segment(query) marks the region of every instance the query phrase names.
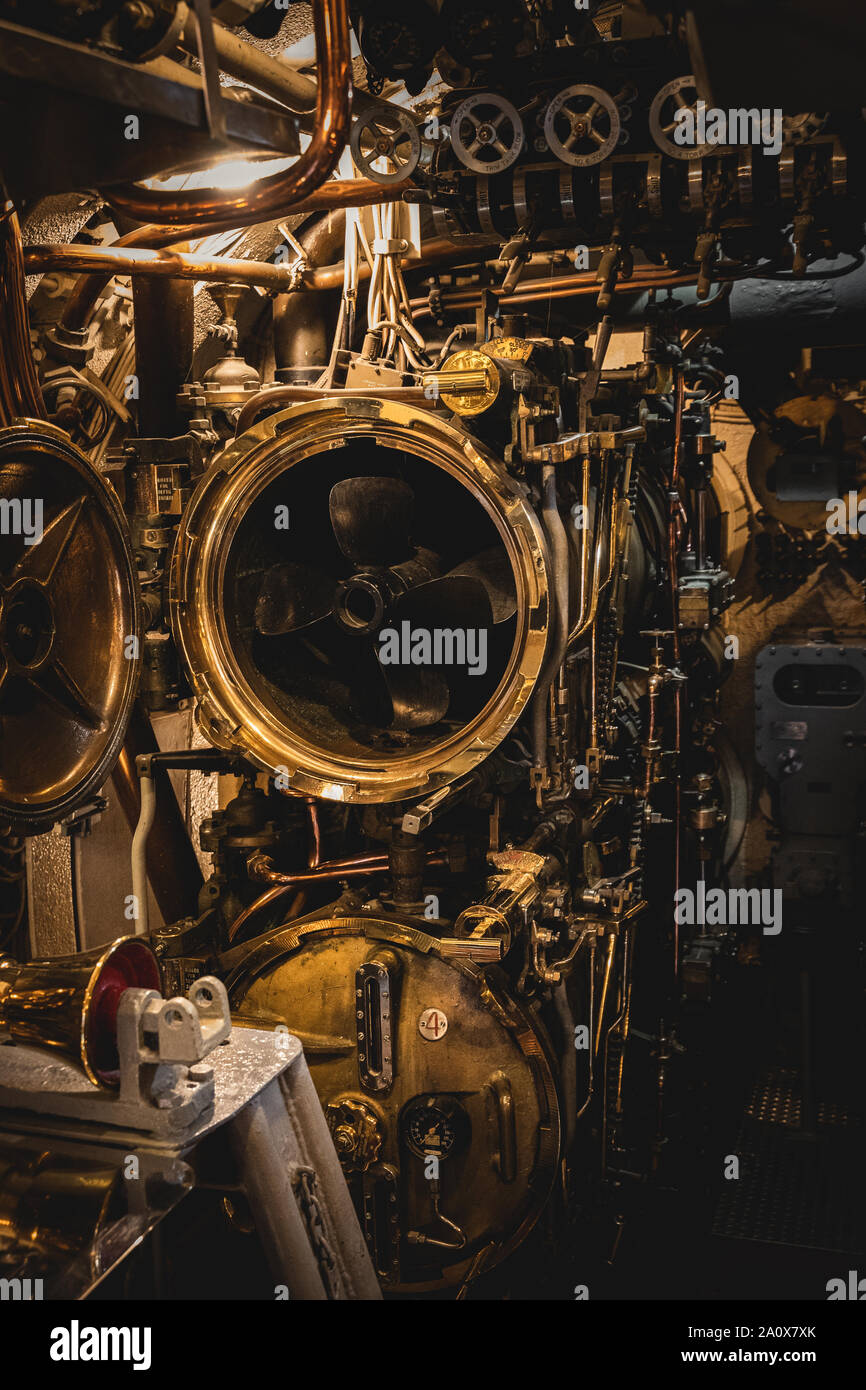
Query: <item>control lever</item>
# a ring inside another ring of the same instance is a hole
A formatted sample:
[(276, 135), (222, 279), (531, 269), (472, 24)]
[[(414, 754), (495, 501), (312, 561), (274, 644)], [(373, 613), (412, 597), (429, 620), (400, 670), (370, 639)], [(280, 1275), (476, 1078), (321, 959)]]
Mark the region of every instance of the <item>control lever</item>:
[(532, 253), (538, 233), (538, 225), (537, 218), (533, 217), (530, 222), (521, 227), (517, 232), (502, 248), (499, 259), (508, 263), (508, 268), (501, 289), (501, 296), (508, 296), (514, 292), (521, 278), (524, 268)]

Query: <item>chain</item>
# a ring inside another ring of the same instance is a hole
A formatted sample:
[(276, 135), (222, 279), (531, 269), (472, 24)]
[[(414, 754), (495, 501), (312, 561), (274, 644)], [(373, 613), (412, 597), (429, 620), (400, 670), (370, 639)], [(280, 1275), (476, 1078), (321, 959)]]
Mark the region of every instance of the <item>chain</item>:
[(599, 622), (599, 627), (596, 694), (599, 735), (602, 743), (607, 744), (618, 644), (618, 625), (616, 613), (611, 604)]
[(298, 1167), (293, 1178), (293, 1185), (307, 1229), (309, 1242), (317, 1262), (324, 1287), (330, 1300), (337, 1299), (336, 1266), (335, 1256), (327, 1237), (317, 1191), (317, 1180), (315, 1170), (307, 1167)]
[(637, 798), (635, 802), (629, 842), (629, 854), (630, 866), (639, 870), (635, 880), (635, 893), (638, 898), (642, 898), (644, 891), (645, 845), (645, 816), (646, 804), (643, 799)]

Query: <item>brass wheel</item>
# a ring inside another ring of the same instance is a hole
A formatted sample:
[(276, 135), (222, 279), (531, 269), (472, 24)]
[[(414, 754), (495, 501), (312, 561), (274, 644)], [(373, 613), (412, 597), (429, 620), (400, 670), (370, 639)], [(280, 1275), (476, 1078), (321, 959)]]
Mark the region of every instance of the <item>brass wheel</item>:
[(4, 531), (0, 537), (0, 818), (31, 831), (45, 830), (103, 785), (120, 751), (138, 683), (139, 603), (137, 577), (122, 510), (115, 494), (63, 432), (43, 422), (20, 421), (0, 432), (0, 501)]

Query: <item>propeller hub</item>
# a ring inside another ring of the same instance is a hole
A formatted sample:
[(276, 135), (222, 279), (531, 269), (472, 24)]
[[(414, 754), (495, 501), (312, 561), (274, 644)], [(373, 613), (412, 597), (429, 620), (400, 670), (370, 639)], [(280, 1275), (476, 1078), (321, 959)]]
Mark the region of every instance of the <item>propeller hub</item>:
[(345, 632), (358, 636), (371, 636), (382, 627), (386, 612), (393, 598), (391, 588), (386, 579), (371, 573), (361, 573), (340, 582), (337, 587), (332, 610), (335, 620)]
[(45, 664), (55, 639), (55, 624), (51, 602), (43, 584), (28, 579), (22, 579), (12, 586), (6, 595), (5, 618), (0, 624), (9, 660), (14, 667), (22, 671), (37, 670)]

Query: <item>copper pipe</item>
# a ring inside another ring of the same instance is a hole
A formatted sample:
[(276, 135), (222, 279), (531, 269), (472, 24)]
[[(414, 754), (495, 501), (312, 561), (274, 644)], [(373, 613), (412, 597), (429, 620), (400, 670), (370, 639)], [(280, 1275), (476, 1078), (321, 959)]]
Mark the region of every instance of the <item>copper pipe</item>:
[[(322, 211), (329, 212), (397, 201), (413, 186), (410, 179), (389, 187), (361, 179), (328, 181), (315, 194), (290, 208), (292, 216)], [(145, 224), (124, 235), (109, 247), (84, 249), (107, 253), (122, 247), (160, 249), (183, 242), (241, 228), (260, 219), (258, 214), (238, 215), (209, 224), (169, 227), (159, 224)], [(62, 317), (64, 328), (83, 329), (102, 290), (115, 271), (84, 276), (75, 285)], [(509, 297), (512, 303), (564, 298), (593, 293), (597, 287), (594, 275), (562, 277), (544, 282), (544, 288), (525, 281), (523, 290)], [(434, 238), (425, 244), (421, 258), (408, 264), (408, 270), (439, 264), (463, 264), (488, 255), (498, 243), (469, 248), (459, 246), (446, 238)], [(342, 288), (344, 269), (342, 262), (326, 266), (312, 267), (303, 274), (303, 287), (324, 291)], [(661, 275), (620, 282), (619, 291), (641, 292), (648, 287), (662, 288), (694, 283), (696, 275), (673, 277)], [(471, 291), (444, 292), (443, 300), (449, 308), (473, 307), (477, 296)], [(365, 260), (359, 268), (359, 281), (369, 280), (370, 268)], [(425, 309), (427, 301), (419, 298), (412, 306), (417, 311)], [(112, 195), (110, 189), (106, 195), (110, 203)]]
[(292, 273), (290, 267), (243, 259), (202, 257), (177, 251), (157, 250), (128, 246), (94, 247), (76, 243), (63, 245), (38, 245), (24, 248), (24, 263), (28, 273), (41, 273), (48, 270), (87, 270), (91, 274), (140, 276), (221, 282), (237, 282), (284, 291), (292, 284)]
[[(382, 186), (372, 181), (358, 180), (329, 180), (315, 193), (290, 209), (293, 216), (399, 201), (406, 190), (413, 186), (409, 180), (390, 186)], [(125, 247), (159, 249), (241, 228), (259, 220), (258, 214), (247, 214), (207, 224), (170, 227), (154, 223), (139, 226), (122, 236), (108, 247), (95, 249), (108, 251)], [(67, 330), (83, 330), (102, 291), (114, 272), (96, 272), (82, 277), (76, 282), (60, 321)], [(335, 285), (313, 283), (312, 287), (325, 289), (343, 286), (343, 270), (341, 266), (327, 268), (339, 274)], [(110, 205), (112, 195), (110, 190), (105, 194)]]
[[(320, 866), (316, 872), (282, 875), (264, 865), (249, 873), (251, 877), (270, 882), (271, 886), (242, 911), (232, 924), (228, 933), (228, 944), (232, 943), (241, 929), (251, 918), (282, 897), (290, 893), (299, 885), (331, 881), (345, 878), (370, 876), (389, 870), (388, 855), (368, 855), (340, 861), (330, 861)], [(427, 855), (427, 867), (440, 867), (448, 863), (444, 855), (432, 852)], [(248, 861), (248, 870), (252, 860), (255, 864), (257, 857), (254, 853)], [(268, 856), (261, 855), (260, 860), (267, 860)]]
[(223, 218), (249, 214), (257, 222), (286, 211), (314, 192), (332, 175), (348, 140), (351, 119), (352, 67), (347, 0), (312, 0), (318, 76), (317, 97), (314, 127), (309, 146), (288, 169), (266, 177), (242, 190), (200, 189), (169, 192), (132, 185), (110, 191), (112, 204), (138, 221), (153, 220), (169, 224), (199, 224)]
[[(481, 260), (496, 259), (492, 254), (502, 244), (497, 240), (468, 246), (459, 244), (446, 237), (436, 237), (425, 240), (420, 257), (407, 262), (406, 269), (410, 271), (437, 264), (472, 265)], [(597, 282), (592, 272), (585, 275), (572, 275), (556, 277), (527, 275), (521, 283), (521, 293), (530, 293), (544, 286), (546, 290), (578, 283), (597, 288)], [(328, 290), (342, 288), (344, 275), (344, 263), (310, 268), (303, 276), (304, 285), (314, 289)], [(641, 286), (646, 280), (656, 286), (672, 278), (670, 273), (663, 268), (656, 271), (649, 267), (642, 267), (635, 280), (620, 283), (624, 290), (637, 283)], [(471, 290), (444, 291), (444, 300), (448, 304), (454, 296), (473, 294)], [(359, 268), (359, 280), (368, 279), (371, 273), (370, 265), (364, 260)], [(546, 253), (541, 253), (540, 265), (544, 263)], [(530, 270), (537, 265), (533, 259), (529, 264)], [(696, 278), (696, 274), (686, 278), (691, 282)], [(492, 287), (493, 294), (501, 292)]]
[(278, 883), (270, 887), (241, 912), (232, 924), (228, 933), (228, 945), (233, 942), (243, 926), (253, 917), (270, 905), (285, 896), (296, 891), (298, 884), (318, 881), (327, 882), (342, 878), (369, 876), (387, 870), (387, 860), (381, 866), (360, 866), (333, 871), (294, 876), (290, 882)]
[(657, 722), (657, 692), (652, 680), (648, 684), (648, 726), (646, 743), (647, 749), (643, 795), (644, 799), (648, 801), (650, 797), (652, 786), (653, 764), (652, 747), (655, 741)]
[(291, 886), (284, 885), (272, 887), (258, 897), (237, 916), (228, 931), (227, 943), (231, 944), (244, 925), (255, 916), (276, 901), (293, 891)]
[(308, 859), (308, 867), (313, 868), (319, 867), (321, 862), (321, 833), (316, 798), (310, 797), (306, 799), (310, 827), (310, 833), (311, 841)]
[[(431, 238), (423, 243), (420, 258), (407, 261), (404, 268), (409, 272), (437, 264), (473, 264), (479, 260), (487, 258), (490, 252), (498, 247), (498, 242), (471, 248), (462, 247), (447, 238)], [(303, 275), (304, 286), (319, 290), (342, 289), (344, 277), (344, 263), (309, 268)], [(370, 278), (371, 268), (365, 258), (359, 266), (358, 281), (364, 281)]]
[(355, 862), (328, 862), (309, 872), (284, 875), (276, 873), (257, 875), (260, 879), (273, 885), (288, 888), (319, 882), (328, 882), (337, 879), (369, 875), (388, 871), (388, 858), (376, 858), (372, 857), (368, 860), (359, 859)]
[(4, 425), (19, 417), (46, 418), (46, 413), (32, 352), (27, 305), (22, 237), (18, 217), (10, 203), (0, 214), (0, 416)]
[(603, 977), (594, 1050), (596, 1055), (599, 1051), (609, 990), (616, 944), (616, 934), (612, 932), (608, 935), (607, 948), (603, 971)]
[[(290, 199), (265, 213), (257, 209), (229, 211), (207, 223), (199, 222), (177, 227), (149, 222), (138, 230), (137, 243), (153, 247), (171, 245), (180, 241), (205, 237), (290, 215), (299, 216), (315, 212), (329, 212), (401, 201), (404, 193), (415, 186), (410, 179), (386, 187), (371, 180), (355, 179), (342, 180), (330, 179), (301, 201)], [(113, 206), (114, 190), (110, 189), (105, 192), (106, 201)]]
[(291, 886), (336, 877), (348, 872), (357, 872), (360, 868), (370, 873), (387, 869), (389, 861), (386, 853), (353, 856), (346, 859), (328, 861), (307, 872), (283, 873), (274, 869), (271, 857), (256, 851), (247, 858), (247, 869), (250, 879), (274, 885)]
[[(564, 276), (556, 280), (547, 279), (535, 287), (524, 281), (524, 287), (507, 297), (507, 305), (511, 306), (593, 295), (598, 295), (599, 287), (594, 274)], [(696, 283), (697, 276), (697, 272), (678, 276), (638, 277), (628, 281), (620, 281), (615, 288), (616, 293), (631, 293), (638, 294), (650, 289), (672, 288)], [(481, 305), (480, 292), (472, 290), (446, 291), (441, 293), (441, 304), (446, 309), (472, 309)], [(414, 314), (422, 313), (429, 307), (427, 298), (419, 298), (410, 303)]]
[(308, 895), (305, 890), (301, 889), (290, 905), (286, 913), (285, 920), (290, 921), (301, 915), (306, 903)]

